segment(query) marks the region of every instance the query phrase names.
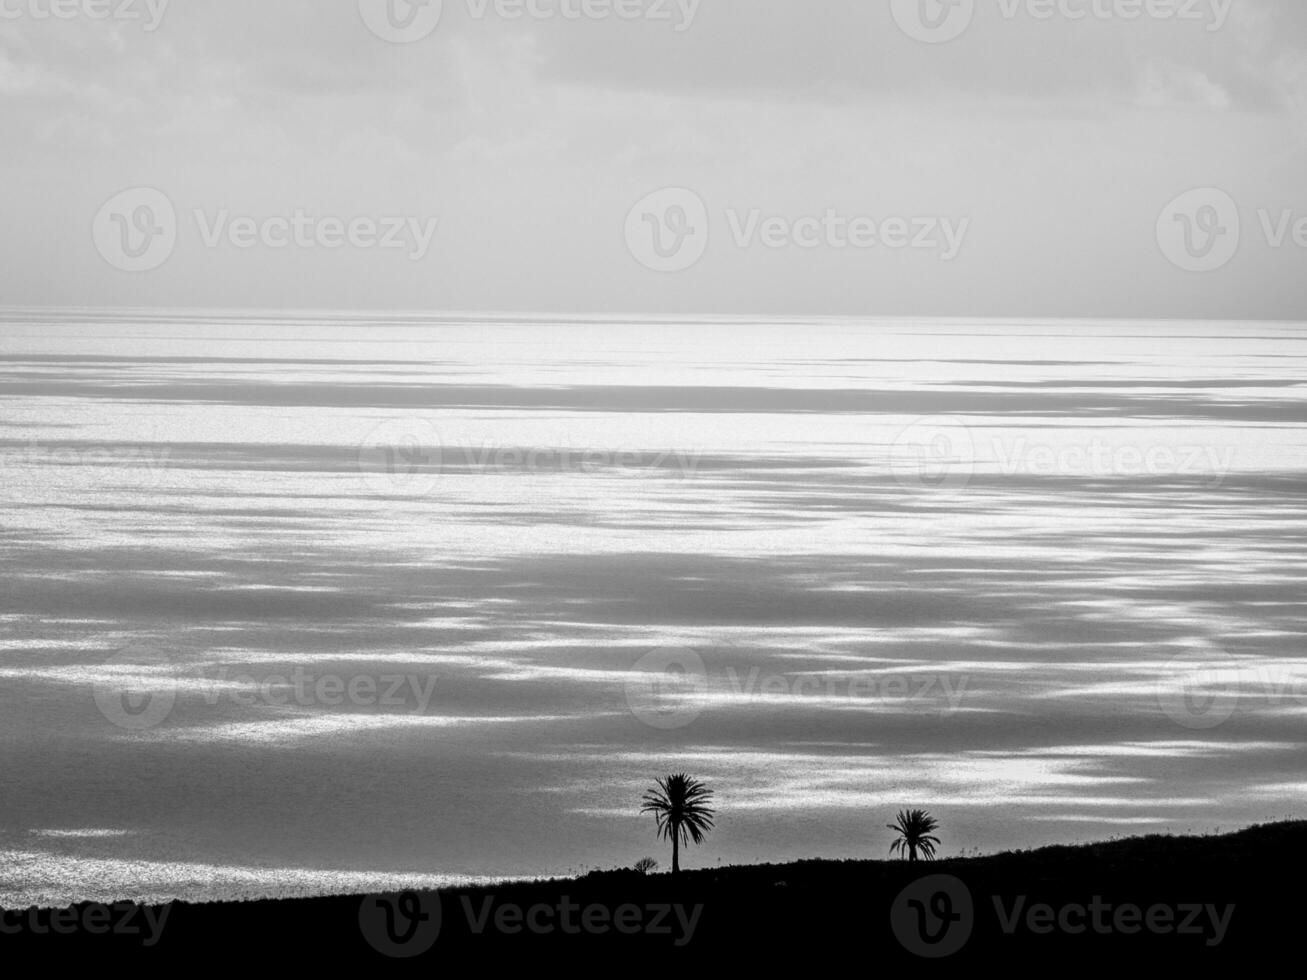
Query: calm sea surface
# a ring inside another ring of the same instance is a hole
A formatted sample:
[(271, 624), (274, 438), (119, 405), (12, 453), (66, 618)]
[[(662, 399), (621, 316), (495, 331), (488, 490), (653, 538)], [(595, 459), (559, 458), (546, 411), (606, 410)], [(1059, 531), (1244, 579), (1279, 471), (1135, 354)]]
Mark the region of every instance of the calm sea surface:
[(657, 774), (688, 770), (718, 790), (719, 829), (687, 865), (886, 855), (894, 809), (927, 806), (941, 819), (946, 854), (1151, 831), (1208, 830), (1298, 814), (1307, 799), (1307, 327), (1259, 323), (665, 322), (286, 318), (0, 313), (0, 905), (96, 898), (283, 894), (581, 870), (670, 857), (637, 810), (642, 789)]

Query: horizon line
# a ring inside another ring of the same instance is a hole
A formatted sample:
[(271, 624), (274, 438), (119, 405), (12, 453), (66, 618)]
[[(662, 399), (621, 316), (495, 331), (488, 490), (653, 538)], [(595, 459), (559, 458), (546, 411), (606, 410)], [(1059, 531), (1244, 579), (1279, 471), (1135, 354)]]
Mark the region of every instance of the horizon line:
[(978, 316), (862, 313), (844, 314), (693, 313), (644, 313), (608, 311), (438, 310), (434, 309), (271, 307), (241, 306), (124, 306), (16, 305), (0, 304), (0, 316), (36, 313), (145, 315), (162, 316), (183, 314), (246, 318), (262, 316), (292, 319), (311, 317), (350, 319), (386, 317), (436, 321), (448, 320), (549, 322), (563, 320), (598, 321), (609, 319), (632, 324), (707, 324), (733, 322), (796, 323), (829, 322), (867, 323), (1012, 324), (1253, 324), (1271, 324), (1307, 327), (1307, 319), (1251, 316), (1247, 317), (994, 315)]

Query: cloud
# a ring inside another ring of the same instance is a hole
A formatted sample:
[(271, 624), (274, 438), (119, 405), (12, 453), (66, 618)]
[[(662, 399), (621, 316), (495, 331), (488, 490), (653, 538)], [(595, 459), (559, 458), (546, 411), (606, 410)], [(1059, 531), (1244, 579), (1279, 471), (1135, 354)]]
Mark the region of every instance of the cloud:
[(1201, 71), (1168, 63), (1150, 62), (1139, 100), (1139, 105), (1150, 108), (1169, 108), (1179, 106), (1198, 106), (1217, 111), (1228, 109), (1232, 103), (1230, 94)]
[[(980, 0), (971, 30), (947, 45), (920, 44), (899, 31), (886, 4), (852, 0), (719, 0), (702, 4), (688, 30), (669, 23), (477, 17), (453, 0), (434, 35), (412, 45), (387, 44), (368, 33), (354, 3), (226, 1), (173, 4), (158, 32), (113, 22), (0, 22), (0, 124), (8, 140), (0, 171), (14, 230), (0, 233), (0, 256), (23, 289), (46, 301), (255, 301), (265, 304), (707, 312), (1038, 312), (1237, 315), (1243, 309), (1293, 312), (1290, 258), (1245, 261), (1227, 277), (1178, 286), (1165, 265), (1141, 283), (1137, 271), (1159, 260), (1153, 235), (1158, 209), (1188, 187), (1220, 185), (1256, 206), (1286, 207), (1297, 199), (1307, 126), (1307, 6), (1296, 0), (1242, 0), (1218, 31), (1203, 23), (1038, 20), (1014, 0)], [(254, 213), (398, 213), (441, 218), (440, 275), (374, 268), (350, 277), (329, 257), (281, 256), (280, 269), (249, 254), (186, 256), (152, 279), (109, 279), (84, 238), (89, 218), (115, 193), (142, 184), (167, 190), (181, 207)], [(666, 185), (692, 187), (713, 206), (797, 217), (826, 211), (972, 218), (974, 247), (948, 269), (887, 257), (862, 263), (845, 254), (776, 255), (718, 248), (708, 256), (716, 274), (667, 280), (642, 277), (621, 244), (621, 224), (633, 202)]]
[[(929, 101), (944, 96), (994, 96), (1053, 103), (1082, 98), (1132, 98), (1160, 62), (1208, 78), (1212, 85), (1230, 91), (1232, 104), (1262, 108), (1282, 95), (1266, 56), (1303, 51), (1307, 32), (1303, 5), (1289, 0), (1246, 0), (1223, 15), (1221, 5), (1197, 4), (1198, 19), (1167, 21), (1032, 16), (1020, 0), (980, 0), (975, 20), (966, 34), (947, 45), (921, 45), (896, 27), (887, 4), (849, 3), (798, 4), (784, 0), (721, 0), (703, 8), (689, 32), (623, 31), (615, 24), (600, 22), (566, 30), (551, 24), (541, 32), (548, 76), (573, 83), (616, 88), (771, 99), (790, 98), (839, 104), (884, 94)], [(1073, 11), (1090, 7), (1086, 0), (1065, 0)], [(1239, 35), (1238, 53), (1232, 56), (1231, 36)]]

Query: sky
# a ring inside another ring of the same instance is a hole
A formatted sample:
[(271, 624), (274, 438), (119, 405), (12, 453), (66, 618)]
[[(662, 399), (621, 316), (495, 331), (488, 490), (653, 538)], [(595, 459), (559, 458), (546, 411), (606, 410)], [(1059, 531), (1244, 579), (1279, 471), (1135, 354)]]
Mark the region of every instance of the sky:
[(1307, 318), (1307, 53), (1307, 7), (1298, 0), (956, 0), (451, 0), (417, 8), (396, 0), (52, 0), (0, 0), (0, 305), (618, 313), (644, 315)]

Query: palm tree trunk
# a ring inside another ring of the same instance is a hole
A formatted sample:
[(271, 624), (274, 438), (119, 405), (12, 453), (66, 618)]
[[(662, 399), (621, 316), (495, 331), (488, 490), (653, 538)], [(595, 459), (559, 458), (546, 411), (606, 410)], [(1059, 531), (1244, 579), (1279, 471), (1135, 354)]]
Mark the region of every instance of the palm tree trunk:
[(673, 848), (673, 859), (672, 870), (674, 876), (679, 875), (680, 871), (679, 860), (679, 828), (674, 828), (672, 836)]
[(909, 860), (911, 864), (917, 861), (917, 851), (915, 843), (909, 842)]

